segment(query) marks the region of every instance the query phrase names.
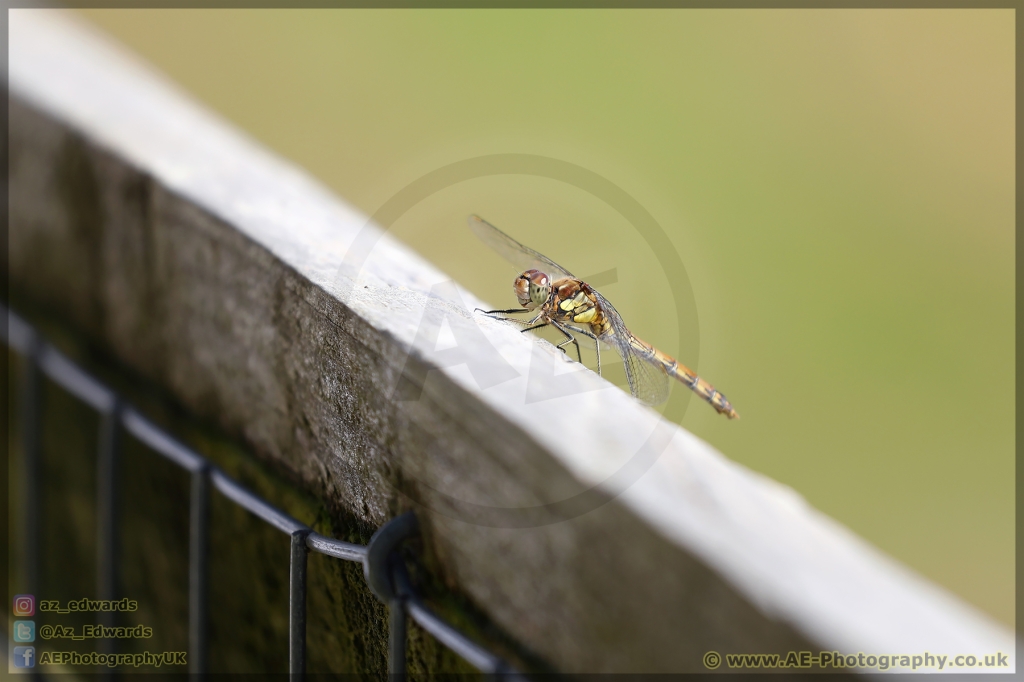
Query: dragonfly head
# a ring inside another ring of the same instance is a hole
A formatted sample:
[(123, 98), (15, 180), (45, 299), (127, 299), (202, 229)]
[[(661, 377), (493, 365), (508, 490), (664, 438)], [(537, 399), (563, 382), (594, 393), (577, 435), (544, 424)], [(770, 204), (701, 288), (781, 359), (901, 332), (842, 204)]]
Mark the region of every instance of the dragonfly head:
[(519, 275), (514, 282), (514, 291), (521, 305), (528, 309), (534, 309), (541, 306), (547, 301), (551, 290), (549, 277), (541, 271), (534, 269), (530, 269)]

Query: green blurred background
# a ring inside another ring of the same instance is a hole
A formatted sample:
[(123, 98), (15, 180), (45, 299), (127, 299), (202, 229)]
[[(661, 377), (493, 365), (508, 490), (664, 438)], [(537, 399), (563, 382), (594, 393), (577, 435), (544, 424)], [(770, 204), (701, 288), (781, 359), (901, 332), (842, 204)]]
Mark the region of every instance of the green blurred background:
[[(1014, 623), (1014, 14), (1012, 10), (843, 10), (327, 11), (89, 10), (80, 13), (136, 51), (213, 109), (309, 172), (368, 215), (411, 181), (446, 164), (486, 153), (532, 153), (569, 161), (606, 177), (644, 205), (665, 229), (689, 272), (699, 315), (699, 371), (729, 396), (743, 420), (731, 423), (694, 400), (682, 424), (738, 462), (794, 487), (813, 504), (890, 554), (1006, 623)], [(616, 267), (620, 281), (603, 289), (636, 333), (670, 353), (680, 353), (674, 302), (654, 254), (627, 222), (598, 199), (560, 182), (525, 176), (501, 176), (464, 182), (424, 201), (395, 224), (394, 234), (495, 306), (511, 306), (511, 271), (469, 234), (464, 217), (474, 211), (581, 275)]]

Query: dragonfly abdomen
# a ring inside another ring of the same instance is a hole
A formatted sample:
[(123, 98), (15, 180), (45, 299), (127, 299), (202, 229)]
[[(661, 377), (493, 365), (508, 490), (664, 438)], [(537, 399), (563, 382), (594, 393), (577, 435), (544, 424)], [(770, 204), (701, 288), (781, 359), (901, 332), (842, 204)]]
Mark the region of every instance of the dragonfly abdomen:
[(731, 419), (740, 417), (725, 396), (706, 381), (702, 379), (691, 369), (642, 340), (632, 337), (631, 344), (642, 356), (650, 362), (659, 366), (670, 376), (681, 382), (706, 401), (720, 414), (724, 414)]

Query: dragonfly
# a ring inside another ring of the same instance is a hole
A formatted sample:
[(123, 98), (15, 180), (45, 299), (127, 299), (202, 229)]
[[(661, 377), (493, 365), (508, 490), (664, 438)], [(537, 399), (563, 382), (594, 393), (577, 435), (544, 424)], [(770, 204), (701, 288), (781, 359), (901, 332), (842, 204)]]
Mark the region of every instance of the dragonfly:
[[(633, 334), (610, 302), (594, 288), (542, 254), (520, 243), (477, 215), (468, 217), (469, 227), (484, 243), (522, 271), (514, 280), (513, 289), (521, 307), (501, 310), (476, 310), (489, 316), (524, 325), (523, 332), (550, 326), (558, 330), (565, 338), (557, 347), (568, 355), (567, 345), (574, 344), (579, 363), (582, 359), (576, 333), (594, 339), (597, 358), (597, 373), (601, 374), (601, 345), (611, 347), (621, 356), (630, 390), (634, 397), (649, 405), (658, 405), (667, 400), (670, 388), (669, 377), (678, 380), (711, 405), (719, 413), (733, 419), (740, 417), (725, 396), (692, 370)], [(504, 317), (510, 315), (532, 313), (532, 317), (526, 320)]]

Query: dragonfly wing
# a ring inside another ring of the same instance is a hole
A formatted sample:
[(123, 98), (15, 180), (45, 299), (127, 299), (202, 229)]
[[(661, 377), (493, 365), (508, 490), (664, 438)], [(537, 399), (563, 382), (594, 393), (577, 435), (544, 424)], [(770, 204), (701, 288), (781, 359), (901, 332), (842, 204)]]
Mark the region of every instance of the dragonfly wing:
[(628, 355), (623, 354), (626, 371), (634, 396), (646, 404), (654, 406), (664, 403), (668, 398), (670, 390), (670, 383), (668, 375), (658, 366), (648, 361), (629, 345)]
[(613, 346), (623, 359), (624, 367), (631, 391), (634, 397), (649, 405), (659, 405), (667, 400), (670, 389), (670, 383), (668, 375), (654, 359), (642, 353), (630, 343), (632, 335), (614, 306), (601, 295), (594, 291), (605, 315), (611, 324), (614, 338), (601, 340)]
[(482, 241), (522, 271), (530, 269), (536, 269), (547, 274), (553, 280), (569, 277), (575, 279), (573, 275), (550, 259), (536, 251), (520, 243), (483, 219), (476, 215), (470, 215), (467, 222), (470, 228)]

